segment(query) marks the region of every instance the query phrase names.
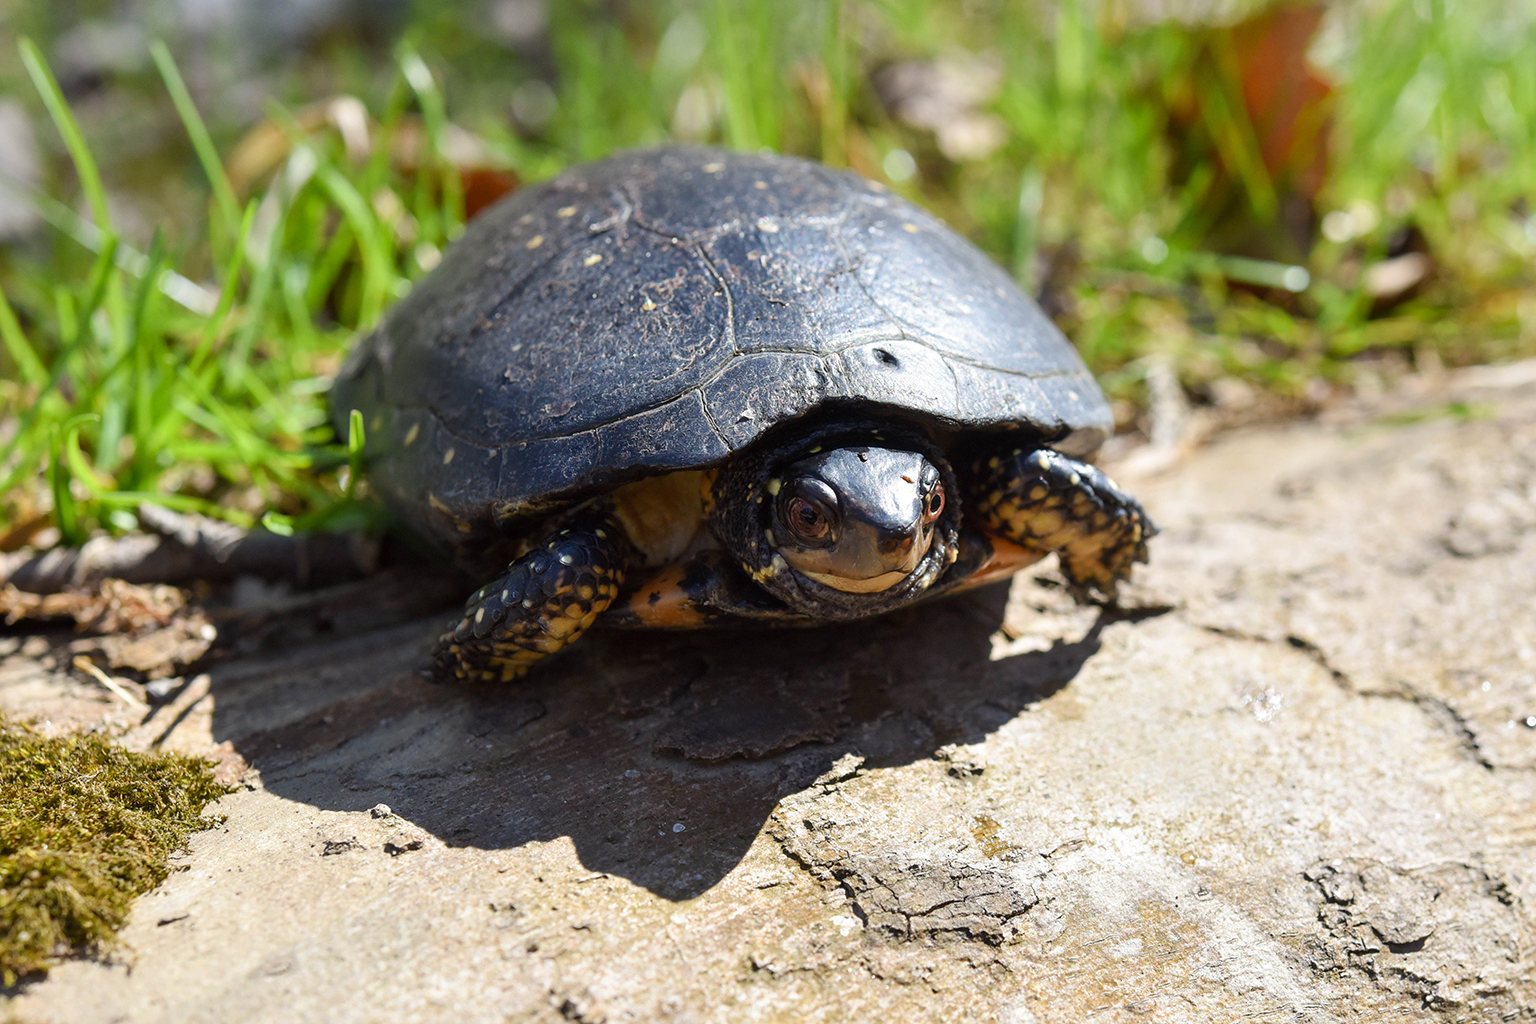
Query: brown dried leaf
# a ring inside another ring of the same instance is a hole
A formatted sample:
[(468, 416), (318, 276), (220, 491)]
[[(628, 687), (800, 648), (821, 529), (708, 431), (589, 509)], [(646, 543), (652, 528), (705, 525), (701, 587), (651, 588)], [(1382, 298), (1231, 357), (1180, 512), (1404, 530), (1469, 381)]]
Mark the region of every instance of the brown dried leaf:
[(78, 631), (91, 637), (71, 644), (72, 651), (83, 654), (100, 654), (107, 665), (114, 670), (128, 669), (153, 679), (176, 675), (205, 655), (218, 633), (201, 608), (188, 604), (186, 592), (169, 585), (142, 586), (108, 578), (93, 588), (47, 595), (30, 594), (9, 584), (0, 589), (0, 614), (8, 625), (27, 619), (74, 619)]

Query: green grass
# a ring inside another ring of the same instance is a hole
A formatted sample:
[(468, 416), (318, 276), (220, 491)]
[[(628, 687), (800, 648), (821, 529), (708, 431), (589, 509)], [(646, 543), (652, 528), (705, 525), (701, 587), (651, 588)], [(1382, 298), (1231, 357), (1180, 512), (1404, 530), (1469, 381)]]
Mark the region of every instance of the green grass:
[(215, 823), (201, 814), (205, 806), (230, 790), (214, 780), (209, 762), (180, 755), (151, 755), (129, 752), (98, 736), (47, 738), (0, 722), (0, 985), (11, 986), (19, 979), (46, 969), (58, 955), (106, 950), (128, 916), (133, 898), (155, 887), (168, 876), (167, 856), (184, 846), (191, 834)]
[[(707, 0), (647, 3), (552, 3), (547, 49), (531, 55), (484, 42), (451, 5), (418, 15), (410, 39), (381, 62), (355, 47), (327, 52), (323, 92), (313, 66), (280, 85), (291, 106), (268, 105), (269, 120), (290, 148), (246, 193), (224, 171), (244, 124), (205, 123), (167, 50), (118, 90), (181, 126), (154, 162), (192, 202), (145, 201), (164, 230), (134, 246), (112, 223), (113, 194), (133, 192), (146, 159), (113, 151), (98, 167), (91, 139), (111, 134), (99, 111), (78, 125), (37, 50), (23, 42), (13, 78), (55, 131), (54, 185), (34, 200), (54, 228), (54, 245), (0, 257), (0, 525), (49, 522), (65, 543), (134, 526), (133, 509), (145, 500), (280, 529), (327, 529), (374, 522), (346, 446), (332, 437), (323, 396), (349, 342), (417, 279), (463, 226), (464, 197), (452, 140), (461, 127), (477, 133), (492, 162), (531, 182), (618, 148), (684, 138), (808, 155), (876, 177), (941, 214), (1031, 286), (1048, 284), (1061, 322), (1133, 422), (1150, 360), (1169, 360), (1197, 402), (1236, 379), (1277, 408), (1304, 408), (1328, 387), (1346, 387), (1361, 366), (1406, 368), (1432, 357), (1450, 365), (1536, 355), (1536, 44), (1536, 20), (1513, 0), (1404, 0), (1340, 9), (1317, 49), (1335, 80), (1333, 158), (1313, 205), (1347, 228), (1298, 239), (1283, 221), (1297, 184), (1266, 171), (1230, 72), (1232, 40), (1220, 30), (1130, 23), (1116, 4), (962, 4), (957, 0)], [(892, 61), (978, 52), (997, 62), (1001, 82), (977, 109), (1005, 128), (1001, 146), (976, 158), (947, 157), (930, 132), (901, 121), (884, 104), (874, 83)], [(1434, 274), (1416, 296), (1390, 307), (1371, 301), (1364, 272), (1410, 231), (1434, 260)], [(348, 153), (337, 131), (304, 129), (295, 110), (340, 89), (363, 98), (373, 117), (368, 154)], [(427, 149), (409, 168), (389, 159), (391, 139), (419, 129)]]

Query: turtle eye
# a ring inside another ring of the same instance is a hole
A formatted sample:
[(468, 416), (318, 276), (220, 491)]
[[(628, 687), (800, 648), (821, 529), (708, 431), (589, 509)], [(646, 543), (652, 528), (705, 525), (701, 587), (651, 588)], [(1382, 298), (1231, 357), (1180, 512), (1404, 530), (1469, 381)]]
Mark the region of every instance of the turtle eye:
[(938, 520), (942, 515), (945, 505), (945, 492), (942, 483), (936, 483), (924, 500), (924, 524), (930, 524)]
[(836, 491), (824, 481), (812, 476), (805, 476), (786, 483), (781, 492), (775, 516), (785, 526), (795, 542), (810, 546), (822, 546), (835, 541), (838, 530), (839, 499)]
[(795, 497), (790, 499), (785, 508), (785, 518), (793, 531), (804, 540), (817, 541), (826, 538), (831, 528), (830, 520), (826, 512), (815, 503), (801, 497)]

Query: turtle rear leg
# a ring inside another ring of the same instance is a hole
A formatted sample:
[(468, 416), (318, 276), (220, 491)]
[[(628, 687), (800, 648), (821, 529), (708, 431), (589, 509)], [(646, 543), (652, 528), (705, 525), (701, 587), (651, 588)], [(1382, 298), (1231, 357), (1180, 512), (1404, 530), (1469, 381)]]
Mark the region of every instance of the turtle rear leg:
[(1148, 561), (1147, 539), (1158, 531), (1140, 504), (1097, 468), (1049, 449), (1008, 449), (1005, 454), (978, 459), (971, 507), (984, 527), (1027, 549), (1058, 553), (1061, 568), (1078, 600), (1086, 600), (1095, 592), (1113, 601), (1119, 583), (1129, 578), (1133, 563)]
[(432, 655), (438, 676), (468, 682), (508, 682), (523, 675), (535, 662), (577, 640), (616, 598), (636, 554), (626, 534), (607, 506), (584, 510), (562, 524), (545, 542), (512, 562), (506, 573), (470, 596), (458, 626), (439, 639)]

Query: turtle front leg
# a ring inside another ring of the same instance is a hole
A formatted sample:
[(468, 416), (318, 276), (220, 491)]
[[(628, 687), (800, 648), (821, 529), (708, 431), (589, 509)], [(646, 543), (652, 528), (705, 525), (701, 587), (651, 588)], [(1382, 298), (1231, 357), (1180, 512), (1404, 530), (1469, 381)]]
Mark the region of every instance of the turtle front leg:
[(1133, 563), (1148, 561), (1147, 539), (1158, 532), (1139, 503), (1097, 468), (1049, 449), (1009, 449), (1004, 454), (979, 459), (973, 478), (975, 484), (968, 515), (973, 511), (982, 526), (1027, 549), (1058, 553), (1061, 568), (1078, 600), (1088, 600), (1094, 591), (1113, 601), (1119, 583), (1129, 578)]
[(432, 655), (439, 677), (469, 682), (508, 682), (522, 676), (534, 663), (575, 641), (616, 598), (636, 554), (624, 530), (608, 507), (586, 509), (561, 525), (545, 542), (512, 562), (505, 574), (478, 590), (466, 603), (464, 615), (453, 631), (440, 637)]

